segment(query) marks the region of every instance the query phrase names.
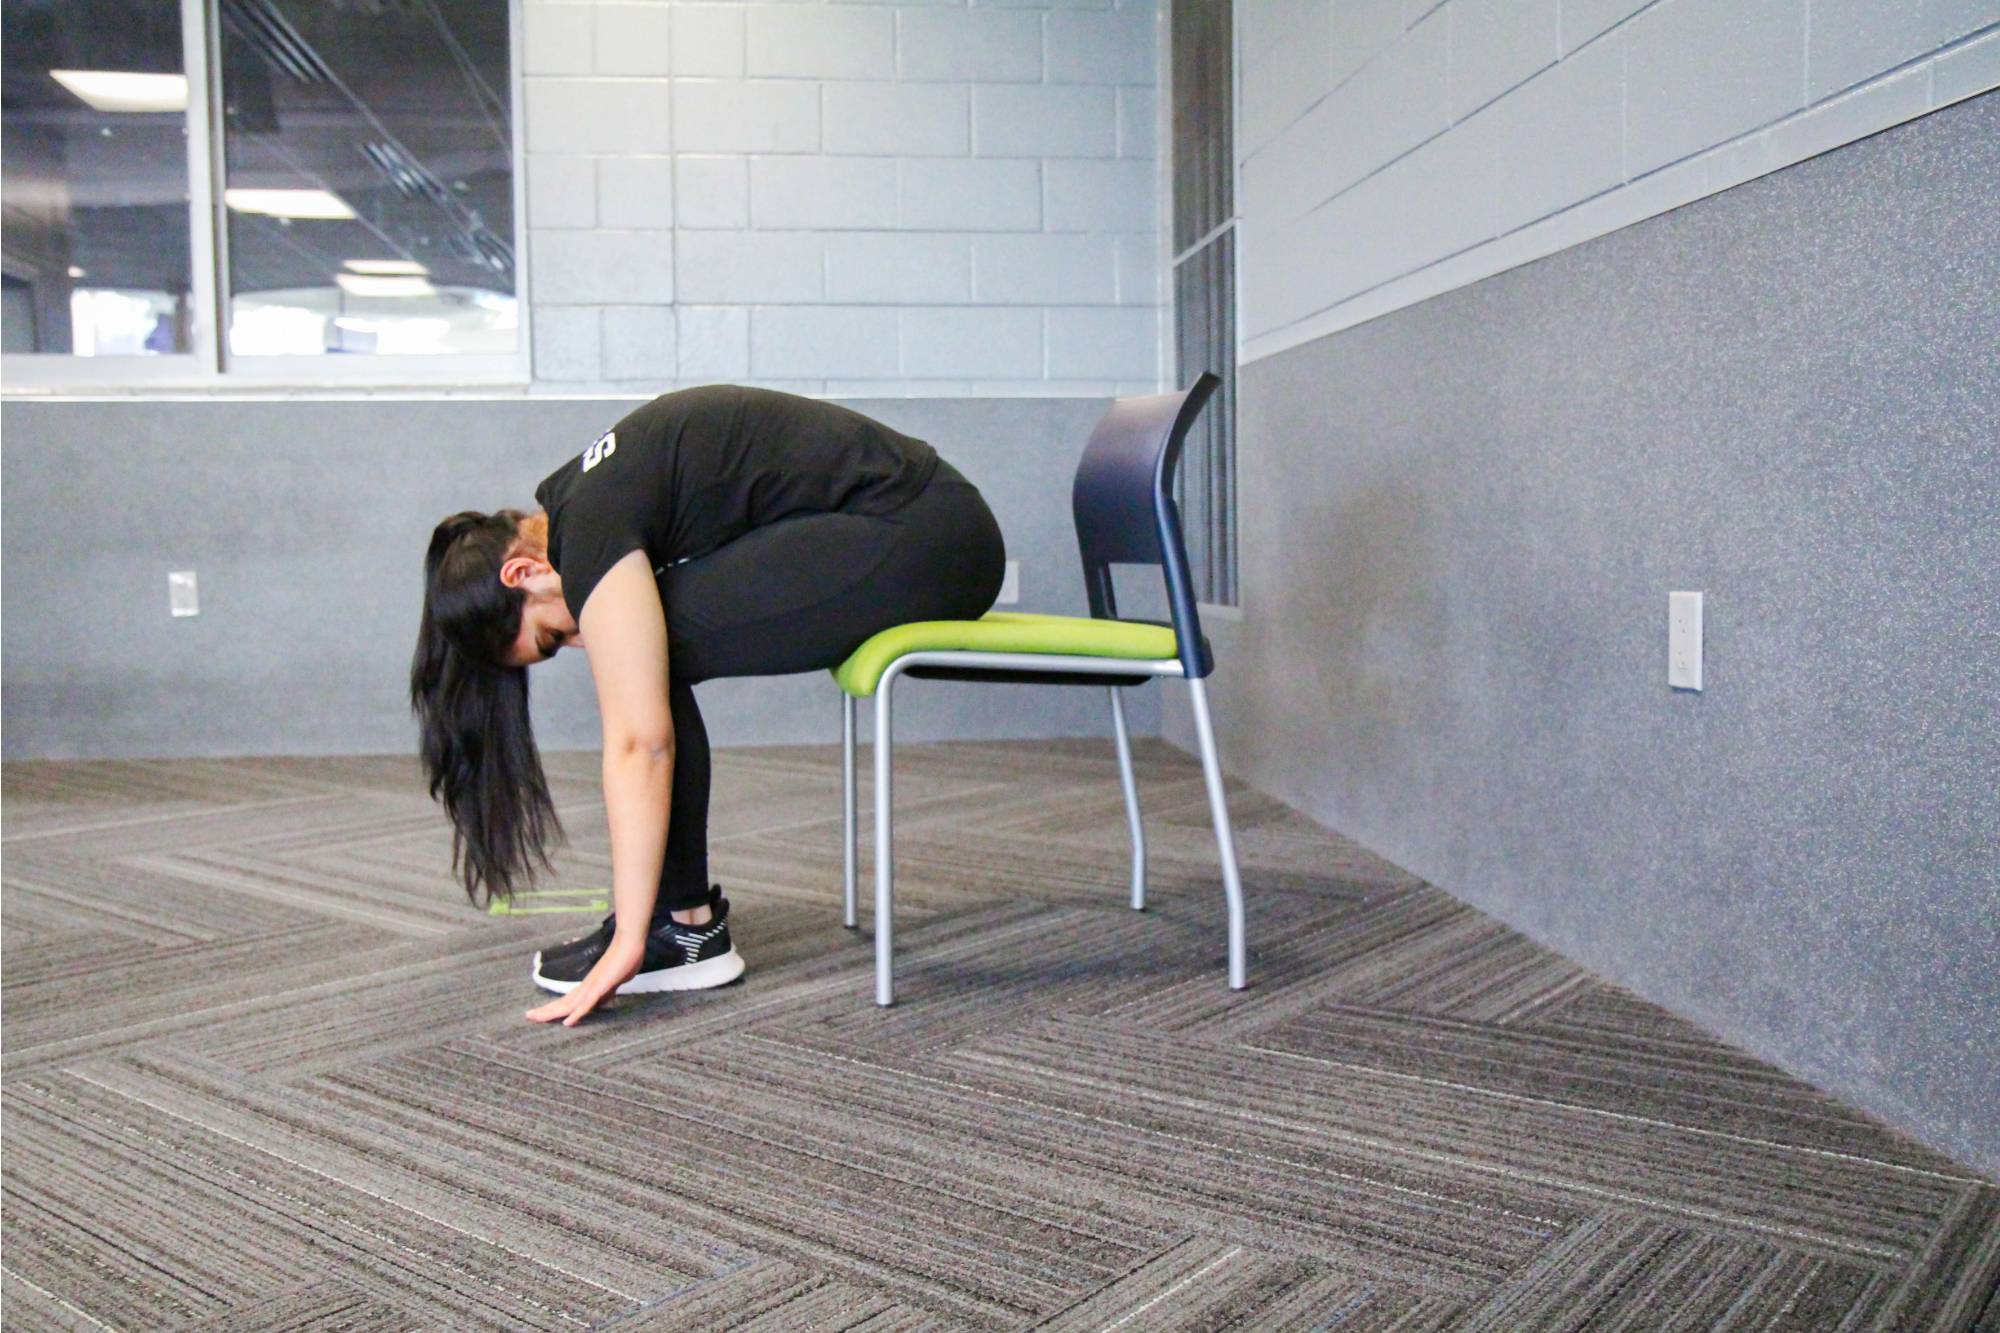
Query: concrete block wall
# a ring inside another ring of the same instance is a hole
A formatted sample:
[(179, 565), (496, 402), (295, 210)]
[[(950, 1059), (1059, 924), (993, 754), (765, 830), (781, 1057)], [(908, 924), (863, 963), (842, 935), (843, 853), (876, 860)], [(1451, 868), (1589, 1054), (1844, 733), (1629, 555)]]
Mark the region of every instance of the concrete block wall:
[(1237, 0), (1240, 293), (1244, 361), (1255, 360), (1649, 217), (2000, 85), (2000, 0)]
[(1161, 12), (1155, 0), (1029, 0), (1006, 4), (584, 2), (523, 0), (525, 176), (534, 375), (537, 392), (649, 392), (724, 379), (822, 395), (1103, 394), (1155, 391), (1163, 365), (1157, 75)]

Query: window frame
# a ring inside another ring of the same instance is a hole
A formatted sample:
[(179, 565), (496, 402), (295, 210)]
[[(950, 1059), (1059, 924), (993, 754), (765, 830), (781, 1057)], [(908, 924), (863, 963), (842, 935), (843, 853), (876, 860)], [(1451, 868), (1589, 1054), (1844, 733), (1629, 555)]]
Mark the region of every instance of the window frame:
[(1241, 543), (1241, 438), (1234, 419), (1234, 391), (1240, 380), (1242, 337), (1242, 288), (1241, 167), (1235, 137), (1242, 118), (1241, 55), (1242, 29), (1238, 13), (1242, 0), (1229, 0), (1230, 47), (1228, 57), (1230, 131), (1227, 142), (1230, 213), (1181, 251), (1176, 249), (1177, 157), (1173, 126), (1179, 95), (1174, 79), (1173, 8), (1192, 0), (1169, 0), (1162, 8), (1158, 53), (1162, 93), (1157, 121), (1162, 159), (1162, 298), (1165, 309), (1162, 353), (1166, 366), (1177, 367), (1181, 333), (1178, 269), (1226, 236), (1230, 237), (1229, 294), (1231, 333), (1227, 374), (1232, 418), (1228, 425), (1231, 479), (1227, 494), (1229, 601), (1213, 601), (1215, 589), (1205, 587), (1196, 599), (1201, 616), (1225, 622), (1242, 622), (1244, 615)]
[(11, 353), (0, 357), (0, 396), (52, 396), (72, 392), (109, 395), (164, 390), (200, 390), (222, 395), (236, 390), (263, 393), (286, 390), (436, 388), (527, 388), (532, 376), (524, 137), (523, 0), (508, 0), (510, 139), (517, 322), (516, 347), (512, 353), (362, 356), (235, 356), (226, 349), (227, 230), (223, 207), (224, 154), (220, 65), (221, 25), (219, 0), (180, 0), (184, 64), (189, 90), (186, 118), (190, 222), (189, 230), (193, 347), (186, 353), (102, 357), (57, 353)]

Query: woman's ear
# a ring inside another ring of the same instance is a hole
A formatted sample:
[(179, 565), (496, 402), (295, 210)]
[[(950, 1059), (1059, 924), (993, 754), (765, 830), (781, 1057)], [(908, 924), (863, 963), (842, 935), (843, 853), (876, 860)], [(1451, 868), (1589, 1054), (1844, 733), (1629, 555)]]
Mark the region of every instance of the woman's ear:
[(530, 579), (544, 573), (553, 572), (553, 567), (544, 559), (528, 553), (517, 553), (504, 560), (499, 571), (499, 578), (503, 585), (510, 588), (522, 587)]

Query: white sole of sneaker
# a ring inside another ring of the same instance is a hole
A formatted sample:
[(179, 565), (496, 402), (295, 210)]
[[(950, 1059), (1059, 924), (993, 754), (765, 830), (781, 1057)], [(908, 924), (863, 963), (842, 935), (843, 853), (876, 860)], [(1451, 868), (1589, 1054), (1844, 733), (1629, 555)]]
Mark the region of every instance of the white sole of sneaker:
[[(704, 989), (726, 984), (742, 975), (745, 969), (745, 959), (732, 947), (729, 952), (697, 963), (638, 973), (617, 988), (615, 994), (639, 994)], [(537, 986), (558, 994), (567, 994), (575, 989), (581, 982), (558, 980), (544, 977), (541, 972), (541, 952), (536, 952), (532, 976)]]

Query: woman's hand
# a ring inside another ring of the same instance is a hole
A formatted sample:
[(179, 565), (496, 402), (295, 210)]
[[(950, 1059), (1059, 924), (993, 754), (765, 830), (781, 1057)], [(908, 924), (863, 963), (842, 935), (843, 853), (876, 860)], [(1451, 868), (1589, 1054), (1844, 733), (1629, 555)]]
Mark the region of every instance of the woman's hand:
[(637, 972), (644, 955), (645, 940), (614, 934), (613, 940), (583, 980), (571, 991), (538, 1008), (527, 1011), (525, 1017), (531, 1021), (546, 1022), (561, 1019), (565, 1026), (574, 1026), (603, 1000)]

